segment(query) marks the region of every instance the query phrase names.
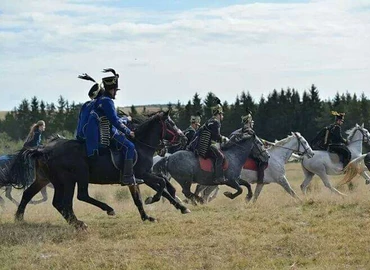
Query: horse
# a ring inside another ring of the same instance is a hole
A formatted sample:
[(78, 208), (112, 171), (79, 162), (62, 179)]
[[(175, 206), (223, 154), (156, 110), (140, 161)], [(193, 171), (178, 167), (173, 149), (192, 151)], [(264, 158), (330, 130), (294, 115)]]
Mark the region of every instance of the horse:
[[(5, 171), (5, 177), (0, 177), (0, 182), (23, 184), (25, 180), (22, 176), (24, 168), (22, 162), (18, 162), (25, 156), (35, 158), (36, 179), (24, 192), (19, 206), (14, 218), (19, 221), (23, 220), (25, 209), (28, 203), (37, 192), (43, 187), (50, 182), (54, 185), (55, 192), (52, 204), (60, 213), (69, 224), (81, 229), (86, 229), (87, 225), (82, 221), (78, 220), (74, 213), (72, 204), (74, 191), (76, 182), (78, 187), (77, 199), (94, 205), (106, 211), (108, 215), (115, 215), (114, 210), (106, 204), (90, 197), (88, 193), (88, 184), (119, 184), (119, 172), (117, 163), (123, 161), (113, 157), (115, 152), (92, 159), (87, 157), (84, 143), (77, 140), (58, 139), (46, 144), (43, 148), (33, 149), (25, 149), (18, 153), (10, 169)], [(176, 202), (169, 192), (165, 190), (166, 184), (165, 179), (151, 173), (153, 155), (161, 140), (166, 139), (174, 142), (185, 138), (184, 134), (178, 128), (167, 112), (162, 111), (152, 115), (136, 128), (134, 142), (136, 147), (137, 159), (134, 168), (135, 176), (144, 180), (146, 184), (157, 191), (155, 198), (159, 200), (162, 195), (183, 212), (188, 212), (185, 207)], [(155, 218), (147, 215), (143, 207), (139, 185), (128, 186), (133, 199), (143, 221), (156, 222)]]
[[(299, 200), (299, 198), (295, 192), (291, 187), (286, 177), (285, 169), (285, 165), (293, 153), (298, 154), (303, 156), (307, 155), (308, 159), (315, 155), (306, 139), (298, 132), (292, 132), (289, 136), (279, 141), (275, 141), (269, 149), (270, 158), (265, 173), (263, 183), (258, 183), (257, 180), (256, 164), (251, 158), (247, 159), (240, 174), (239, 184), (244, 185), (247, 183), (252, 184), (257, 183), (254, 194), (249, 192), (246, 197), (246, 201), (250, 201), (253, 196), (253, 201), (256, 202), (261, 192), (264, 185), (272, 183), (276, 183), (283, 187), (285, 191), (293, 197)], [(205, 194), (205, 195), (209, 194), (214, 196), (209, 189)], [(208, 200), (210, 198), (201, 196), (203, 199)], [(201, 188), (196, 192), (204, 192)]]
[[(326, 151), (314, 150), (315, 155), (310, 159), (303, 157), (301, 161), (301, 166), (305, 176), (305, 178), (300, 187), (303, 193), (306, 194), (307, 190), (307, 187), (315, 174), (319, 176), (323, 182), (325, 186), (335, 193), (343, 196), (345, 195), (332, 186), (329, 180), (329, 175), (338, 175), (343, 174), (343, 166), (339, 159), (338, 155), (334, 153), (330, 153)], [(369, 131), (365, 128), (363, 124), (361, 126), (357, 124), (354, 127), (346, 132), (348, 135), (348, 148), (351, 153), (351, 160), (352, 160), (358, 157), (362, 154), (362, 142), (369, 143), (370, 136)], [(369, 184), (370, 178), (363, 170), (360, 175), (367, 181), (365, 182)]]
[[(162, 173), (166, 174), (167, 172), (181, 185), (183, 194), (196, 206), (197, 202), (204, 203), (203, 199), (197, 195), (191, 192), (190, 188), (192, 183), (196, 183), (209, 186), (218, 185), (214, 183), (213, 162), (209, 159), (203, 159), (196, 156), (193, 152), (181, 150), (158, 161), (153, 168), (153, 171), (159, 174)], [(235, 142), (232, 139), (221, 148), (225, 157), (224, 170), (225, 179), (228, 179), (224, 184), (237, 190), (233, 193), (224, 194), (229, 198), (233, 199), (242, 193), (242, 189), (237, 181), (243, 165), (247, 159), (254, 145), (254, 140), (253, 136), (247, 136), (242, 139)]]

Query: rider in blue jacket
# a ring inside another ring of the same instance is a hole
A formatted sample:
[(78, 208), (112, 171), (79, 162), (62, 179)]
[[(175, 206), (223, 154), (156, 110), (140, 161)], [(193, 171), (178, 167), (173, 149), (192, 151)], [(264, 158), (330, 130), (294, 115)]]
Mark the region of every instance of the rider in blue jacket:
[(104, 92), (102, 96), (97, 99), (90, 114), (86, 130), (86, 137), (87, 155), (91, 157), (99, 154), (99, 148), (107, 148), (113, 143), (119, 146), (124, 156), (124, 160), (123, 167), (120, 171), (120, 183), (123, 185), (133, 185), (141, 183), (143, 182), (135, 179), (133, 172), (133, 164), (135, 152), (135, 148), (133, 143), (127, 139), (127, 136), (134, 138), (135, 134), (121, 121), (117, 114), (113, 100), (115, 97), (118, 90), (118, 81), (119, 75), (112, 69), (106, 69), (102, 72), (111, 72), (115, 75), (113, 76), (103, 78)]

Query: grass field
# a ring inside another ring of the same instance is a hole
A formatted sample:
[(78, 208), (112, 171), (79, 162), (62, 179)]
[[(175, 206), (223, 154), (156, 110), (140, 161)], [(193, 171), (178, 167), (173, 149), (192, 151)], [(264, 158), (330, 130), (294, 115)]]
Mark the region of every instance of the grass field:
[[(158, 223), (141, 222), (139, 215), (128, 194), (127, 188), (116, 186), (91, 186), (90, 194), (109, 203), (116, 211), (117, 217), (109, 217), (97, 208), (75, 200), (75, 211), (77, 216), (89, 225), (88, 232), (76, 231), (66, 223), (51, 205), (51, 199), (46, 203), (38, 205), (29, 205), (25, 215), (26, 222), (21, 224), (12, 222), (16, 207), (7, 201), (5, 210), (1, 210), (0, 233), (0, 269), (197, 269), (370, 269), (370, 237), (368, 233), (370, 226), (370, 191), (362, 179), (355, 178), (356, 187), (354, 191), (343, 190), (348, 196), (343, 198), (330, 193), (321, 182), (315, 181), (310, 194), (304, 197), (298, 189), (303, 177), (299, 164), (287, 164), (288, 179), (303, 201), (298, 202), (291, 198), (280, 186), (273, 184), (266, 186), (256, 204), (245, 204), (244, 197), (239, 197), (232, 201), (220, 194), (217, 199), (206, 205), (189, 207), (193, 213), (182, 215), (167, 202), (145, 207), (149, 214), (159, 219)], [(151, 190), (142, 186), (143, 195), (154, 194)], [(337, 182), (341, 178), (335, 177), (332, 182)], [(15, 197), (19, 198), (20, 194), (15, 192)], [(54, 192), (49, 188), (49, 196)], [(225, 186), (221, 190), (229, 190)]]

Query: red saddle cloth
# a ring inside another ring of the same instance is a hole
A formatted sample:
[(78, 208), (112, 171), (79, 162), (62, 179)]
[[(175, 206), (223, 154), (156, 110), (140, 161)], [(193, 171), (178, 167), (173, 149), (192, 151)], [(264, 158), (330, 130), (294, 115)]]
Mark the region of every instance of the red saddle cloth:
[[(256, 160), (251, 159), (253, 158), (248, 158), (246, 162), (244, 163), (243, 168), (244, 169), (250, 170), (257, 171), (257, 165), (255, 161)], [(268, 165), (264, 168), (266, 169), (268, 166)]]
[[(213, 167), (214, 163), (212, 159), (208, 158), (209, 159), (205, 159), (201, 157), (198, 157), (199, 163), (200, 163), (200, 167), (203, 171), (212, 172), (213, 172)], [(225, 160), (223, 166), (223, 170), (226, 171), (229, 165), (227, 160)]]

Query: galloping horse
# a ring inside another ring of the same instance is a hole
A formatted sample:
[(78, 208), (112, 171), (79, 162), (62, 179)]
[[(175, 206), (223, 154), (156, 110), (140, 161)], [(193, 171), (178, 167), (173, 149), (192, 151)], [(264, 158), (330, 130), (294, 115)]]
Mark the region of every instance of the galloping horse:
[[(20, 204), (16, 213), (16, 220), (22, 220), (27, 204), (40, 189), (50, 182), (54, 185), (55, 191), (52, 205), (60, 212), (67, 222), (78, 228), (87, 228), (86, 224), (77, 219), (73, 211), (72, 202), (76, 182), (78, 186), (78, 199), (94, 205), (105, 211), (110, 215), (114, 215), (114, 210), (106, 204), (90, 197), (88, 193), (88, 184), (119, 184), (119, 171), (111, 159), (111, 155), (104, 155), (95, 160), (90, 160), (86, 155), (84, 143), (74, 140), (58, 139), (46, 145), (41, 149), (24, 150), (19, 153), (10, 169), (5, 172), (5, 177), (0, 177), (0, 182), (22, 183), (22, 173), (23, 169), (22, 162), (18, 162), (24, 155), (35, 158), (36, 179), (34, 183), (25, 190)], [(137, 153), (137, 161), (134, 167), (135, 176), (143, 179), (148, 185), (157, 191), (155, 198), (159, 200), (162, 194), (173, 204), (183, 212), (187, 212), (185, 207), (181, 205), (164, 189), (166, 185), (165, 179), (151, 173), (153, 155), (161, 140), (166, 139), (172, 141), (184, 138), (183, 134), (166, 112), (158, 112), (137, 127), (134, 140)], [(143, 207), (139, 186), (128, 186), (143, 221), (155, 221), (155, 219), (147, 215)]]
[[(195, 204), (198, 202), (204, 202), (199, 196), (191, 192), (190, 188), (192, 183), (196, 183), (210, 186), (215, 185), (212, 163), (213, 163), (210, 159), (204, 160), (195, 156), (193, 152), (181, 150), (173, 154), (158, 161), (153, 168), (153, 171), (157, 173), (168, 173), (181, 185), (183, 194)], [(227, 180), (224, 184), (237, 190), (234, 194), (230, 193), (226, 194), (225, 195), (232, 199), (241, 194), (242, 190), (238, 182), (238, 179), (243, 165), (247, 159), (254, 145), (254, 137), (247, 137), (237, 142), (228, 141), (227, 148), (222, 149), (225, 156), (226, 164), (225, 162), (224, 175)]]
[(312, 157), (314, 154), (309, 144), (301, 134), (297, 132), (292, 133), (292, 135), (274, 143), (272, 147), (268, 149), (270, 156), (268, 166), (265, 170), (265, 174), (263, 183), (258, 183), (257, 180), (257, 174), (254, 162), (250, 159), (247, 160), (242, 169), (239, 181), (240, 185), (246, 185), (246, 183), (252, 184), (257, 183), (254, 194), (248, 192), (246, 199), (248, 202), (252, 197), (255, 202), (258, 198), (262, 189), (265, 184), (276, 183), (283, 187), (285, 191), (295, 198), (299, 199), (295, 192), (291, 187), (285, 175), (285, 165), (293, 153), (303, 155), (307, 155), (308, 158)]
[[(305, 178), (301, 185), (301, 190), (306, 195), (307, 187), (315, 174), (319, 176), (323, 182), (325, 186), (335, 193), (341, 195), (345, 195), (332, 186), (329, 180), (328, 175), (338, 175), (343, 174), (343, 166), (339, 159), (338, 154), (330, 153), (326, 151), (319, 151), (315, 150), (314, 152), (315, 154), (313, 158), (309, 159), (304, 156), (301, 163), (303, 171), (305, 175)], [(354, 159), (358, 157), (362, 154), (362, 142), (369, 143), (370, 134), (368, 130), (364, 128), (364, 124), (360, 125), (356, 124), (353, 128), (347, 131), (348, 137), (348, 148), (351, 153), (351, 158)], [(367, 183), (370, 181), (370, 177), (364, 171), (360, 174), (365, 179)]]

